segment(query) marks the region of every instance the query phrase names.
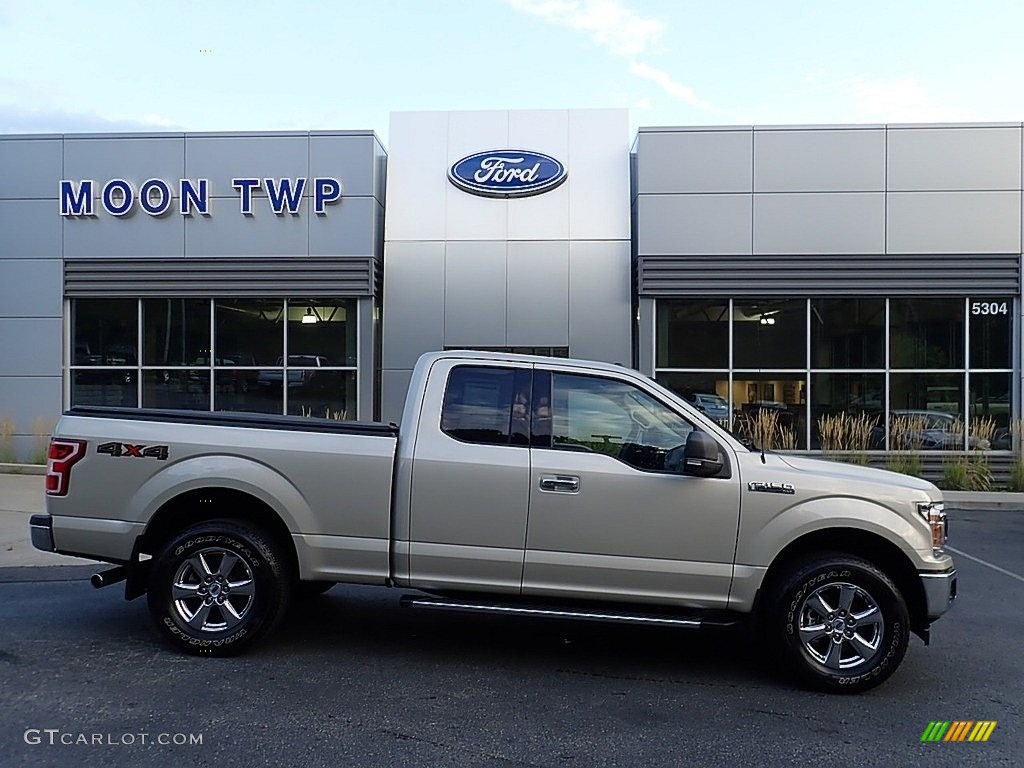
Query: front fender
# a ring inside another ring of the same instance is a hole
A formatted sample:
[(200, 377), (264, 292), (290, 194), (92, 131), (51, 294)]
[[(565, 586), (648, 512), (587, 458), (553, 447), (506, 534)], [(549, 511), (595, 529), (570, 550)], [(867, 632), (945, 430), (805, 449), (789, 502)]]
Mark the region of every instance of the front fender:
[(930, 540), (925, 540), (923, 529), (888, 507), (863, 498), (851, 497), (822, 497), (800, 502), (766, 515), (744, 514), (741, 522), (736, 561), (738, 565), (768, 567), (777, 554), (794, 541), (810, 533), (827, 529), (852, 528), (875, 534), (898, 547), (916, 567), (924, 567), (923, 553), (930, 552)]

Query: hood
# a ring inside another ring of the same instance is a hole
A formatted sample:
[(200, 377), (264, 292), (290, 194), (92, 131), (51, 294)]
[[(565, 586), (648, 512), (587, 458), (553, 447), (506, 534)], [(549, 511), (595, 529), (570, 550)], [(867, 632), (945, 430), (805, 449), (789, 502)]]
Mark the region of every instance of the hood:
[(894, 486), (927, 493), (933, 499), (941, 498), (940, 492), (933, 483), (916, 477), (881, 469), (821, 459), (814, 459), (801, 456), (775, 454), (779, 459), (794, 470), (812, 473), (818, 476), (869, 483), (874, 483), (890, 487)]

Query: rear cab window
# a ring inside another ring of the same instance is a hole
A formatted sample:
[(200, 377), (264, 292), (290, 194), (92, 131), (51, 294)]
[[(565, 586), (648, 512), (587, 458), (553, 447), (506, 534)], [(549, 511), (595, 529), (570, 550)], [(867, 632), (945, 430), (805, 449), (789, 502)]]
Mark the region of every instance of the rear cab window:
[(532, 371), (520, 368), (467, 365), (459, 365), (450, 370), (443, 401), (440, 428), (444, 434), (463, 442), (492, 445), (528, 446), (530, 431), (530, 406)]

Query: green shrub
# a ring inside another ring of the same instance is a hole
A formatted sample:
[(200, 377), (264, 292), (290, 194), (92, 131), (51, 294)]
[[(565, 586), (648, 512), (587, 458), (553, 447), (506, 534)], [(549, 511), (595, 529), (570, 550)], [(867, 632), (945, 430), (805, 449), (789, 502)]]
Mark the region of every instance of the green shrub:
[(942, 485), (945, 490), (970, 491), (991, 491), (993, 484), (993, 475), (986, 461), (979, 461), (974, 457), (958, 457), (944, 463)]
[(916, 453), (892, 453), (888, 456), (886, 465), (889, 470), (916, 477), (920, 477), (922, 473), (922, 464), (920, 455)]
[(943, 476), (941, 485), (944, 490), (967, 490), (968, 478), (968, 474), (967, 463), (960, 461), (946, 463), (943, 468)]
[(1007, 490), (1015, 492), (1024, 492), (1024, 459), (1017, 457), (1011, 466)]
[(0, 463), (13, 463), (15, 458), (13, 443), (13, 437), (15, 429), (15, 425), (13, 421), (9, 419), (0, 419)]
[(56, 423), (54, 420), (39, 416), (33, 420), (33, 434), (35, 441), (35, 448), (32, 457), (32, 463), (37, 464), (47, 464), (49, 446), (50, 438)]

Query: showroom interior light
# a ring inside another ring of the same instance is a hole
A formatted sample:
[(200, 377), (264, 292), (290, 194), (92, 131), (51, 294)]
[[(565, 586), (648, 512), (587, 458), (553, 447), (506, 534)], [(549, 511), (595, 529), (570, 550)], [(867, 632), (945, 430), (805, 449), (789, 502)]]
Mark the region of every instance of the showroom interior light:
[(307, 307), (305, 315), (302, 317), (301, 322), (303, 324), (313, 324), (318, 323), (319, 319), (314, 310), (312, 306)]

